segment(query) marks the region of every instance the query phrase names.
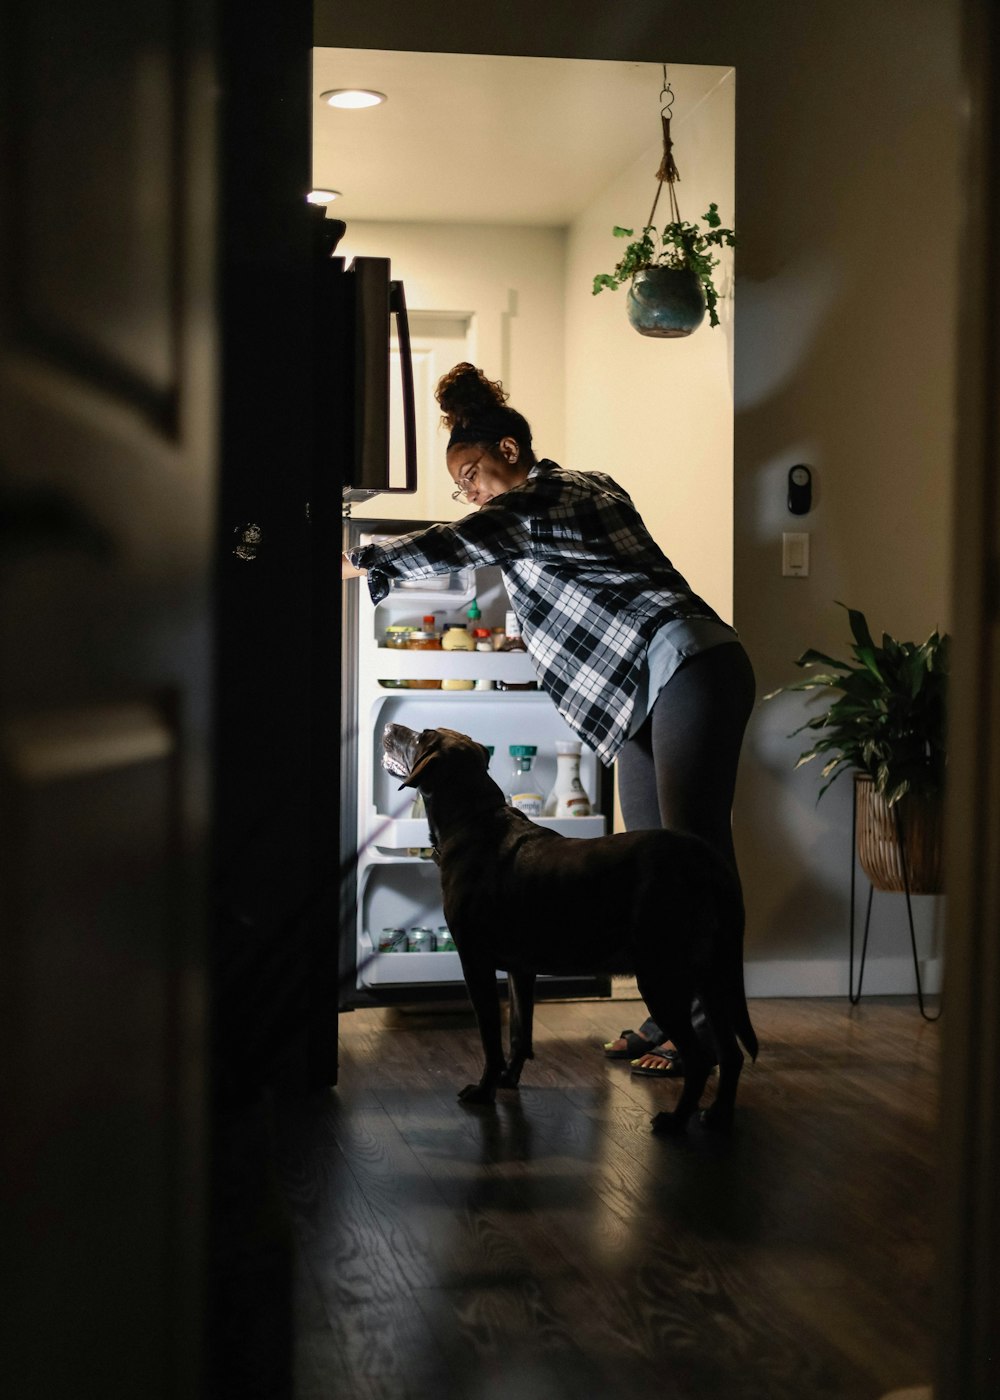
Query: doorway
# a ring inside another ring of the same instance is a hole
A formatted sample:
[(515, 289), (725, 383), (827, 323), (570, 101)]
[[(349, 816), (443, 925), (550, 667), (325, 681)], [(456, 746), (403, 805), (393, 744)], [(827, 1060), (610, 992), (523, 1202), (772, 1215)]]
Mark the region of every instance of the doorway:
[[(733, 616), (733, 314), (731, 253), (716, 272), (721, 325), (679, 341), (639, 337), (626, 320), (624, 290), (593, 295), (594, 274), (612, 269), (623, 247), (611, 234), (615, 224), (641, 226), (649, 216), (662, 149), (660, 113), (663, 66), (655, 63), (329, 48), (313, 50), (313, 186), (341, 191), (329, 214), (348, 223), (338, 254), (390, 257), (393, 277), (402, 279), (418, 340), (418, 494), (378, 497), (354, 514), (403, 519), (455, 519), (464, 511), (449, 499), (432, 393), (438, 373), (467, 357), (503, 383), (531, 424), (539, 453), (573, 468), (607, 471), (630, 492), (658, 543), (695, 588), (727, 620)], [(735, 221), (735, 71), (726, 66), (668, 65), (682, 218), (696, 221), (714, 201), (725, 224)], [(387, 100), (362, 111), (331, 108), (321, 94), (344, 87), (374, 89)]]

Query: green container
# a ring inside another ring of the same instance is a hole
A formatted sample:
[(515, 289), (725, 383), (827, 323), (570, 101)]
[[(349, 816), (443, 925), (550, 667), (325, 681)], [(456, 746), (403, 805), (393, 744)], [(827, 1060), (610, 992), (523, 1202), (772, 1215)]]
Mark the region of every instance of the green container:
[(688, 267), (651, 266), (637, 272), (633, 277), (627, 297), (627, 311), (629, 322), (641, 335), (658, 338), (677, 338), (689, 335), (703, 322), (706, 306), (701, 279)]

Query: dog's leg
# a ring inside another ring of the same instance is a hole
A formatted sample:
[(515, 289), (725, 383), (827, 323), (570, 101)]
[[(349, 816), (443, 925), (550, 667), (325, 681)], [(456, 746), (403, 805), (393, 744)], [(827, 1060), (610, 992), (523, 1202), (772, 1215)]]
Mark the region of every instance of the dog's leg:
[(672, 986), (669, 994), (662, 993), (663, 975), (656, 975), (654, 991), (649, 988), (648, 974), (640, 977), (637, 969), (637, 986), (651, 1016), (664, 1033), (676, 1046), (684, 1065), (684, 1081), (681, 1095), (673, 1111), (659, 1113), (651, 1121), (653, 1132), (666, 1135), (681, 1133), (698, 1107), (712, 1066), (711, 1061), (691, 1023), (692, 995), (689, 988)]
[(702, 1003), (718, 1049), (720, 1071), (715, 1100), (701, 1115), (703, 1125), (708, 1129), (726, 1131), (732, 1126), (737, 1088), (744, 1061), (724, 1000), (714, 991), (703, 994)]
[(524, 1063), (527, 1059), (534, 1058), (532, 1040), (535, 973), (518, 971), (509, 973), (508, 986), (510, 1005), (510, 1056), (508, 1066), (500, 1080), (501, 1087), (517, 1088)]
[(457, 1095), (462, 1102), (474, 1104), (492, 1104), (495, 1100), (496, 1090), (506, 1069), (502, 1043), (500, 1004), (494, 967), (475, 962), (463, 953), (457, 934), (456, 937), (464, 978), (474, 1008), (485, 1058), (484, 1068), (479, 1082), (466, 1085)]

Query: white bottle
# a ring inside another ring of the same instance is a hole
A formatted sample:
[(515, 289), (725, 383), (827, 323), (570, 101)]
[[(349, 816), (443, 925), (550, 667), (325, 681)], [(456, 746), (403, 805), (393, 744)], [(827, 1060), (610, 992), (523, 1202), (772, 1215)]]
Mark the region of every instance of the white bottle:
[[(490, 653), (494, 650), (489, 630), (485, 628), (476, 628), (473, 633), (475, 641), (475, 649), (477, 653)], [(495, 688), (493, 679), (482, 677), (476, 679), (474, 687), (477, 691), (491, 691)]]
[(555, 784), (546, 801), (544, 811), (545, 815), (560, 818), (591, 815), (591, 804), (580, 779), (581, 743), (573, 741), (556, 741), (557, 773)]

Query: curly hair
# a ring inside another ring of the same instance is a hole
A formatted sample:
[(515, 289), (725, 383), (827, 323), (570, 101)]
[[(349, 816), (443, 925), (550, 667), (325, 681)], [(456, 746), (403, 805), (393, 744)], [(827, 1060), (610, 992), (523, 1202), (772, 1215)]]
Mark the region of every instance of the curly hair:
[(434, 394), (442, 411), (442, 423), (451, 430), (448, 447), (461, 443), (495, 444), (503, 437), (513, 437), (526, 457), (533, 458), (531, 428), (522, 414), (507, 406), (508, 394), (499, 380), (491, 380), (479, 369), (467, 362), (461, 362), (440, 378)]

